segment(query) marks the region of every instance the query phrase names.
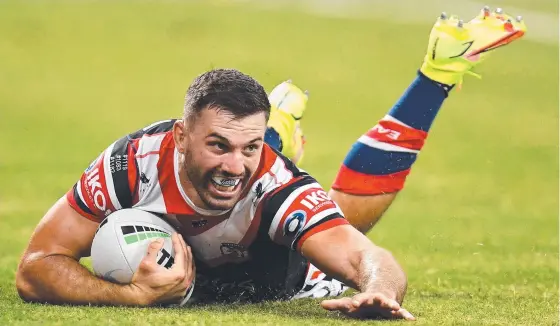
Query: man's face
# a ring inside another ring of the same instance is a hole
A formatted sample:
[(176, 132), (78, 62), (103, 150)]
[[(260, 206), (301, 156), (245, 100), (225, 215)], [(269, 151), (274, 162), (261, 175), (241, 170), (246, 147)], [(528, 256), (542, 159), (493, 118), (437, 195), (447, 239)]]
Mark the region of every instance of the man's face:
[(177, 149), (184, 154), (181, 167), (181, 178), (187, 181), (186, 193), (194, 202), (202, 208), (214, 210), (224, 210), (231, 209), (238, 201), (249, 180), (259, 165), (266, 125), (265, 113), (260, 113), (236, 120), (232, 114), (224, 110), (204, 109), (199, 115), (185, 125), (182, 121), (177, 123), (174, 128), (174, 135)]

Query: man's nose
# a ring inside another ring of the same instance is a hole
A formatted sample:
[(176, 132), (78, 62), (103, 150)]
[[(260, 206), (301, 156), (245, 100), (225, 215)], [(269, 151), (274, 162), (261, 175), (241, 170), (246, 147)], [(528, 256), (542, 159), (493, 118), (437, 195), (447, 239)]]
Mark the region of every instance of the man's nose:
[(224, 161), (223, 162), (222, 167), (222, 171), (223, 171), (233, 176), (238, 176), (243, 174), (245, 169), (244, 168), (244, 162), (243, 157), (241, 153), (233, 152), (232, 152), (227, 155), (226, 156)]

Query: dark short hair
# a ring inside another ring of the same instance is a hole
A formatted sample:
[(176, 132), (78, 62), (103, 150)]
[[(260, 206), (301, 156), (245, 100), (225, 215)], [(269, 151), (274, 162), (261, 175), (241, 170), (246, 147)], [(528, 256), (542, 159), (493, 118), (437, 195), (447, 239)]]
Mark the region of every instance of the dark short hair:
[(184, 119), (187, 120), (197, 116), (203, 110), (209, 108), (227, 111), (232, 114), (235, 118), (243, 118), (257, 113), (264, 112), (267, 122), (270, 114), (270, 103), (266, 92), (263, 86), (258, 83), (255, 79), (235, 69), (213, 69), (202, 74), (195, 78), (186, 93), (184, 109)]

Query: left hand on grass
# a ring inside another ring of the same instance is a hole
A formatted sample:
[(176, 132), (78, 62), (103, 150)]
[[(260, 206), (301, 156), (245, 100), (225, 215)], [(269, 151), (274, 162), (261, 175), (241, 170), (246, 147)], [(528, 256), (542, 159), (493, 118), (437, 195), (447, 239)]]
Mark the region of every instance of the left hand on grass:
[(331, 311), (339, 311), (348, 316), (354, 318), (364, 319), (369, 318), (376, 318), (395, 319), (416, 320), (412, 314), (400, 306), (398, 302), (381, 293), (359, 293), (352, 297), (353, 298), (348, 297), (337, 299), (323, 300), (320, 305), (325, 309)]

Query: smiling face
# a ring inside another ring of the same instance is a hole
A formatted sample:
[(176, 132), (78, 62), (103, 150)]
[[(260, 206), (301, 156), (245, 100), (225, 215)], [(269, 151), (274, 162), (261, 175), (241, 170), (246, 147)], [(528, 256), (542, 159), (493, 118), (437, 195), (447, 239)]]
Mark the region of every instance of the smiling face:
[(191, 200), (201, 208), (213, 210), (227, 210), (233, 208), (240, 198), (250, 179), (259, 166), (266, 127), (266, 116), (264, 112), (258, 113), (241, 118), (236, 118), (231, 112), (210, 108), (202, 111), (194, 121), (178, 121), (173, 128), (176, 145), (183, 158), (180, 163), (180, 176), (185, 185), (185, 191)]
[(234, 207), (259, 165), (263, 144), (263, 140), (270, 111), (270, 103), (265, 90), (255, 79), (234, 69), (214, 69), (198, 76), (189, 87), (186, 95), (183, 119), (175, 124), (173, 132), (176, 147), (180, 154), (180, 180), (184, 191), (193, 203), (200, 208), (211, 210), (228, 210)]

